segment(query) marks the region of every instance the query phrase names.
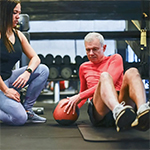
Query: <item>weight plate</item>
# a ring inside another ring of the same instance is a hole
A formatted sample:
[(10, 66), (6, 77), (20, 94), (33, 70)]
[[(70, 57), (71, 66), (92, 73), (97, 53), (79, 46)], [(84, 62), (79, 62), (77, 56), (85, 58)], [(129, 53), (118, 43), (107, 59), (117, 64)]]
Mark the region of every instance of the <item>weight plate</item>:
[(72, 70), (68, 67), (64, 67), (61, 71), (61, 74), (62, 78), (67, 79), (69, 79), (70, 78), (72, 74)]
[(59, 73), (58, 69), (55, 67), (51, 67), (49, 70), (49, 78), (54, 79), (58, 77)]

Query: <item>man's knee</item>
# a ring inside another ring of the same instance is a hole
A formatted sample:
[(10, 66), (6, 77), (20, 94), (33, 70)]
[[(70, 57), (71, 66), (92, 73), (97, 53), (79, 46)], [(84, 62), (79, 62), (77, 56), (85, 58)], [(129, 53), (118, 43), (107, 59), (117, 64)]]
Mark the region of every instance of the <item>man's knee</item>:
[(103, 81), (110, 79), (112, 79), (111, 75), (107, 72), (103, 72), (102, 74), (101, 72), (100, 80)]
[(126, 71), (124, 76), (130, 79), (133, 78), (140, 77), (140, 76), (139, 72), (137, 68), (131, 68)]

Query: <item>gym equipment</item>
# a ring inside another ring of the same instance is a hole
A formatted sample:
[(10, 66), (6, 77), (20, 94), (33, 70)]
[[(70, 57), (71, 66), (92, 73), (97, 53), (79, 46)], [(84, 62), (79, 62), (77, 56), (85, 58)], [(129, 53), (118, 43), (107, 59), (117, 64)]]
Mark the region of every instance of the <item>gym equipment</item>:
[(72, 69), (70, 65), (71, 65), (71, 60), (69, 55), (65, 55), (63, 58), (63, 64), (61, 70), (61, 77), (65, 79), (69, 79), (71, 77), (72, 73)]
[(138, 131), (133, 129), (129, 130), (127, 130), (124, 132), (117, 132), (115, 128), (116, 127), (108, 127), (110, 128), (104, 127), (95, 127), (89, 124), (80, 124), (79, 123), (78, 128), (82, 136), (85, 141), (97, 142), (101, 142), (122, 141), (149, 141), (150, 130), (149, 130), (145, 132)]
[[(48, 67), (49, 65), (49, 78), (51, 79), (55, 79), (59, 77), (60, 73), (61, 66), (62, 62), (62, 57), (59, 55), (57, 55), (53, 60), (56, 62), (52, 64), (49, 63)], [(47, 58), (47, 59), (50, 58), (51, 60), (52, 56), (48, 55)]]
[(65, 85), (65, 81), (63, 80), (61, 81), (59, 81), (60, 89), (60, 91), (64, 91), (66, 89)]
[(41, 61), (41, 64), (45, 64), (45, 59), (43, 55), (42, 54), (38, 54), (39, 57)]
[(56, 55), (55, 60), (55, 64), (57, 65), (61, 65), (62, 63), (62, 57), (60, 55)]
[(32, 107), (32, 110), (37, 114), (44, 114), (44, 108), (42, 107)]
[(75, 58), (75, 61), (76, 65), (75, 63), (76, 67), (76, 73), (78, 77), (79, 75), (79, 68), (80, 66), (83, 62), (83, 60), (81, 56), (79, 55), (78, 54)]
[(20, 22), (18, 24), (17, 27), (20, 31), (28, 31), (30, 27), (29, 24), (29, 15), (25, 14), (20, 14), (20, 16), (18, 17), (20, 17), (18, 21)]
[[(30, 27), (29, 26), (29, 15), (25, 14), (21, 14), (19, 15), (20, 17), (18, 21), (18, 23), (16, 27), (16, 28), (22, 32), (24, 34), (30, 44), (30, 33), (28, 31)], [(23, 52), (22, 54), (22, 58), (20, 62), (21, 66), (19, 67), (23, 66), (26, 66), (28, 64), (29, 60), (29, 59)]]
[(69, 55), (65, 55), (63, 58), (63, 63), (61, 69), (61, 77), (65, 79), (69, 79), (71, 77), (72, 73), (71, 63), (71, 59), (70, 59)]
[(45, 64), (50, 68), (53, 63), (54, 59), (53, 55), (51, 54), (47, 54), (45, 57)]
[(83, 58), (83, 62), (85, 62), (89, 61), (87, 56), (86, 54)]
[(79, 55), (78, 54), (75, 58), (76, 65), (79, 66), (83, 63), (83, 60), (81, 56)]
[(49, 70), (49, 78), (54, 79), (58, 77), (59, 76), (59, 72), (56, 66), (55, 64), (54, 66), (54, 58), (52, 54), (47, 54), (45, 58), (45, 64), (48, 66)]
[(72, 114), (72, 109), (71, 112), (68, 114), (64, 112), (65, 107), (64, 105), (61, 109), (60, 106), (63, 102), (68, 101), (67, 99), (63, 99), (59, 101), (56, 105), (53, 112), (53, 116), (56, 121), (61, 125), (65, 125), (65, 126), (73, 124), (78, 118), (79, 116), (79, 110), (78, 106), (76, 109), (76, 113), (74, 114)]
[(70, 67), (66, 66), (65, 68), (64, 66), (61, 70), (61, 77), (65, 79), (69, 79), (71, 77), (72, 73), (72, 69)]
[(71, 63), (71, 60), (69, 55), (65, 55), (63, 58), (63, 64), (68, 65)]
[(59, 71), (57, 67), (57, 66), (54, 65), (50, 67), (49, 70), (49, 78), (51, 79), (55, 79), (59, 77)]

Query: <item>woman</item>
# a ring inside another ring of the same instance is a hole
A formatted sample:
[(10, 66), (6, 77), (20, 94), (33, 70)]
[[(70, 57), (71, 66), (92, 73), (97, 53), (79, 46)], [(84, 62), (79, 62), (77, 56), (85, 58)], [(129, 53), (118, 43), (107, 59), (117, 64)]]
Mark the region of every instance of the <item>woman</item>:
[[(15, 28), (18, 23), (19, 15), (21, 12), (21, 4), (19, 0), (1, 0), (0, 17), (0, 119), (1, 121), (10, 125), (23, 125), (26, 121), (31, 122), (45, 122), (46, 118), (41, 117), (37, 115), (32, 111), (32, 107), (40, 93), (46, 84), (49, 73), (48, 68), (44, 65), (40, 64), (40, 60), (35, 52), (28, 42), (25, 36), (20, 31)], [(28, 65), (15, 70), (13, 68), (17, 61), (21, 60), (22, 51), (30, 60)], [(28, 88), (26, 93), (25, 100), (23, 104), (20, 103), (20, 96), (19, 91), (28, 84)]]

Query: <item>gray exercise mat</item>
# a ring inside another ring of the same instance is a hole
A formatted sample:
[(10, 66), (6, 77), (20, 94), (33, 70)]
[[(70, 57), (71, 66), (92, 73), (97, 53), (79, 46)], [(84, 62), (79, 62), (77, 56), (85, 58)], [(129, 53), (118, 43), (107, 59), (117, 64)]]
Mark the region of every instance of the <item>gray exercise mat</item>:
[(106, 141), (104, 142), (110, 141), (108, 142), (113, 141), (133, 141), (131, 140), (135, 141), (140, 140), (140, 141), (145, 140), (145, 141), (150, 140), (150, 130), (146, 131), (147, 132), (138, 131), (134, 129), (127, 130), (125, 131), (117, 132), (116, 129), (111, 127), (112, 128), (100, 127), (95, 127), (91, 125), (85, 124), (81, 124), (77, 126), (79, 127), (78, 128), (81, 134), (85, 141), (93, 141), (97, 142), (99, 141), (103, 142)]

